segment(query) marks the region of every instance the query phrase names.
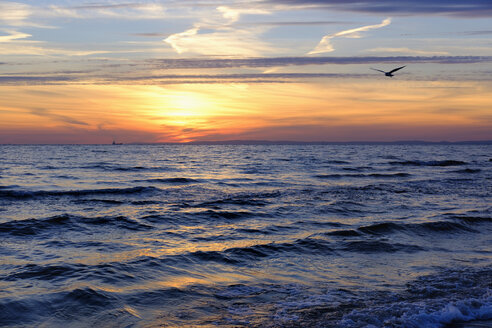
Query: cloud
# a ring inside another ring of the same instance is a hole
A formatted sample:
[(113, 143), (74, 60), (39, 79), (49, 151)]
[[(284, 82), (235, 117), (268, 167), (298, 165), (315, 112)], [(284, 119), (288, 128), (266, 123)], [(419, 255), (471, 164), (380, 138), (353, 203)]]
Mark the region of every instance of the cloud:
[(449, 55), (449, 53), (448, 52), (438, 51), (428, 51), (412, 49), (404, 47), (398, 48), (387, 48), (381, 47), (379, 48), (375, 48), (366, 50), (366, 52), (371, 52), (392, 53), (400, 53), (412, 55), (425, 55), (444, 56)]
[[(131, 64), (132, 72), (139, 71), (139, 75), (127, 72), (115, 73), (113, 64), (106, 66), (102, 65), (96, 70), (83, 71), (77, 70), (66, 70), (33, 74), (8, 74), (0, 75), (0, 85), (39, 85), (62, 84), (122, 84), (126, 83), (146, 85), (166, 84), (219, 83), (279, 83), (300, 82), (311, 79), (366, 78), (370, 72), (360, 74), (328, 73), (310, 73), (306, 72), (292, 73), (246, 73), (224, 74), (158, 74), (152, 73), (159, 70), (211, 69), (232, 68), (238, 69), (247, 68), (263, 68), (330, 64), (337, 65), (401, 64), (459, 64), (492, 63), (492, 56), (393, 56), (387, 57), (368, 56), (364, 57), (288, 57), (266, 58), (224, 59), (163, 59), (147, 60)], [(467, 78), (481, 81), (490, 80), (490, 74), (484, 73), (465, 77)]]
[(492, 30), (480, 30), (478, 31), (470, 31), (462, 32), (463, 34), (468, 35), (492, 35)]
[(165, 42), (172, 46), (172, 48), (176, 50), (176, 52), (181, 53), (185, 52), (189, 50), (188, 46), (194, 46), (195, 40), (191, 40), (191, 43), (190, 41), (190, 37), (196, 36), (199, 30), (199, 27), (194, 27), (194, 28), (187, 30), (183, 32), (174, 34), (170, 36), (163, 40)]
[(470, 0), (466, 1), (458, 0), (435, 0), (433, 1), (423, 0), (325, 0), (265, 0), (265, 2), (274, 5), (280, 4), (290, 6), (312, 6), (312, 8), (317, 8), (329, 10), (336, 10), (376, 14), (393, 15), (423, 14), (428, 15), (443, 15), (461, 17), (488, 17), (492, 16), (492, 2), (488, 0)]
[(0, 1), (0, 24), (7, 26), (14, 26), (16, 27), (25, 26), (41, 28), (51, 28), (51, 26), (44, 25), (33, 22), (32, 19), (36, 14), (37, 7), (31, 6), (23, 3), (13, 2)]
[(234, 8), (226, 6), (220, 6), (216, 8), (221, 14), (222, 12), (223, 17), (228, 20), (228, 24), (230, 24), (238, 21), (240, 17), (240, 15), (245, 14), (256, 14), (256, 15), (260, 14), (262, 15), (271, 14), (271, 12), (263, 8)]
[(154, 65), (155, 69), (204, 69), (227, 68), (259, 68), (295, 66), (313, 65), (336, 64), (342, 65), (351, 64), (395, 63), (427, 63), (450, 64), (459, 64), (492, 62), (492, 56), (370, 56), (338, 57), (333, 56), (325, 57), (313, 57), (303, 56), (301, 57), (271, 57), (216, 59), (210, 58), (206, 59), (198, 58), (168, 59), (156, 59), (145, 61), (149, 64)]
[(211, 31), (213, 32), (204, 31), (202, 34), (200, 27), (195, 27), (180, 33), (174, 34), (164, 40), (167, 43), (178, 53), (192, 53), (204, 55), (213, 55), (225, 56), (232, 55), (246, 57), (258, 56), (263, 53), (272, 51), (274, 50), (258, 38), (258, 32), (253, 29), (244, 29), (238, 30), (230, 28), (222, 28)]
[(110, 129), (105, 128), (95, 129), (92, 127), (70, 125), (61, 127), (51, 128), (42, 127), (30, 128), (23, 128), (19, 127), (11, 128), (2, 128), (0, 131), (0, 144), (75, 144), (79, 143), (96, 144), (109, 144), (115, 139), (119, 142), (129, 143), (136, 142), (157, 142), (167, 137), (167, 134), (163, 132), (149, 132), (136, 129), (132, 130), (114, 127)]
[(31, 6), (22, 3), (12, 2), (0, 2), (0, 23), (11, 26), (21, 26), (25, 24), (26, 19), (30, 16), (31, 12)]
[(370, 30), (385, 27), (391, 23), (391, 19), (388, 18), (384, 20), (383, 19), (382, 23), (374, 25), (370, 25), (356, 28), (342, 31), (324, 36), (319, 43), (313, 50), (308, 53), (309, 55), (335, 51), (331, 43), (331, 39), (336, 37), (357, 38), (361, 38), (360, 33)]
[(117, 4), (89, 3), (84, 5), (74, 6), (61, 6), (51, 5), (48, 10), (44, 10), (40, 9), (40, 13), (47, 16), (80, 18), (90, 18), (103, 17), (127, 19), (159, 19), (164, 17), (165, 13), (165, 9), (162, 5), (155, 3), (125, 3)]
[(44, 56), (88, 56), (92, 55), (101, 54), (114, 53), (113, 51), (99, 50), (74, 50), (58, 48), (45, 47), (41, 45), (43, 42), (36, 41), (20, 40), (14, 40), (16, 39), (2, 42), (0, 40), (0, 53), (5, 56), (8, 55), (21, 55)]
[(348, 22), (336, 21), (280, 21), (276, 22), (255, 22), (255, 25), (260, 26), (258, 25), (275, 27), (286, 26), (307, 26), (328, 25), (341, 24), (345, 24)]
[(108, 76), (104, 77), (87, 74), (82, 76), (77, 72), (72, 73), (67, 72), (63, 75), (60, 71), (60, 75), (46, 75), (42, 76), (32, 75), (18, 75), (0, 76), (0, 85), (41, 85), (64, 84), (84, 84), (88, 82), (92, 84), (111, 84), (126, 83), (151, 85), (156, 84), (188, 84), (205, 83), (209, 84), (218, 83), (271, 83), (298, 82), (302, 79), (331, 78), (351, 77), (356, 78), (366, 75), (354, 74), (324, 73), (273, 73), (267, 74), (261, 73), (239, 74), (177, 74), (155, 75), (126, 76), (124, 75)]
[[(270, 69), (263, 73), (249, 72), (222, 74), (204, 74), (187, 74), (185, 70), (193, 70), (238, 69), (259, 69), (285, 67), (300, 67), (310, 65), (362, 65), (385, 64), (458, 64), (492, 63), (492, 56), (396, 56), (324, 57), (307, 57), (219, 58), (150, 59), (124, 64), (105, 63), (104, 59), (91, 61), (92, 70), (85, 70), (63, 69), (51, 72), (23, 73), (13, 73), (0, 75), (0, 85), (30, 85), (73, 84), (123, 84), (127, 83), (145, 85), (169, 84), (216, 83), (281, 83), (300, 82), (312, 79), (366, 78), (370, 72), (362, 70), (362, 74), (344, 73), (337, 73), (288, 72), (276, 73)], [(480, 74), (464, 75), (455, 71), (448, 73), (447, 79), (465, 78), (469, 80), (490, 81), (490, 73), (482, 70)], [(154, 73), (163, 70), (179, 70), (181, 74), (158, 74)], [(66, 65), (74, 65), (75, 61), (67, 61)], [(80, 59), (80, 63), (86, 64), (88, 61)], [(419, 78), (418, 73), (411, 78)]]
[(66, 83), (77, 80), (74, 77), (69, 75), (61, 76), (51, 75), (53, 76), (43, 76), (29, 75), (4, 75), (0, 76), (0, 85), (41, 85), (61, 83)]
[(242, 14), (270, 14), (270, 11), (265, 9), (252, 7), (248, 8), (234, 8), (227, 6), (218, 6), (216, 11), (200, 21), (195, 23), (192, 28), (178, 33), (172, 34), (163, 41), (171, 46), (177, 53), (192, 53), (204, 55), (235, 56), (248, 57), (257, 56), (274, 50), (258, 37), (265, 31), (265, 26), (256, 25), (246, 26), (243, 25), (239, 27), (232, 24), (238, 21)]
[(400, 124), (389, 124), (370, 122), (359, 124), (348, 122), (341, 124), (320, 123), (316, 124), (302, 124), (294, 121), (281, 125), (270, 125), (237, 132), (209, 134), (194, 138), (195, 142), (206, 141), (257, 140), (312, 142), (373, 142), (407, 140), (415, 140), (417, 135), (419, 140), (434, 141), (438, 142), (444, 140), (456, 141), (465, 140), (490, 140), (490, 126), (454, 125), (443, 125), (433, 122), (419, 126)]
[(108, 18), (133, 19), (160, 19), (164, 17), (165, 13), (165, 9), (163, 5), (156, 3), (125, 3), (117, 4), (89, 3), (84, 5), (74, 6), (50, 5), (28, 5), (23, 3), (13, 2), (0, 2), (0, 23), (10, 26), (19, 26), (50, 27), (32, 22), (33, 19), (48, 18), (73, 18), (82, 19), (99, 18), (103, 17)]
[(58, 121), (65, 123), (76, 125), (90, 126), (89, 125), (89, 124), (85, 122), (69, 117), (69, 116), (53, 113), (48, 110), (44, 108), (33, 108), (30, 113), (38, 116), (45, 117)]
[(152, 4), (137, 3), (133, 2), (135, 3), (115, 3), (111, 4), (103, 3), (88, 3), (83, 5), (75, 6), (71, 7), (75, 9), (90, 10), (99, 10), (118, 9), (137, 8), (135, 9), (146, 8), (156, 8), (154, 7), (158, 5)]
[(148, 32), (146, 33), (133, 33), (132, 35), (140, 37), (162, 37), (170, 35), (167, 33), (152, 32)]
[(0, 35), (0, 43), (5, 42), (12, 42), (10, 41), (26, 38), (31, 37), (31, 35), (29, 34), (24, 33), (15, 31), (16, 30), (2, 30), (5, 32), (9, 34), (7, 35)]

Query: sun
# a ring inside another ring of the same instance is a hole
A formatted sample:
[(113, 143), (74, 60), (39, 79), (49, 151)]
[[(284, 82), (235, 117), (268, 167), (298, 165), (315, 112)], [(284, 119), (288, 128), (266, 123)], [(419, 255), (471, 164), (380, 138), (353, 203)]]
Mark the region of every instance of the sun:
[(193, 124), (205, 118), (209, 114), (210, 106), (209, 101), (201, 95), (194, 93), (189, 93), (186, 92), (182, 93), (177, 93), (169, 95), (166, 97), (164, 105), (165, 109), (164, 113), (168, 124), (179, 125), (188, 125)]
[(170, 96), (169, 103), (171, 108), (178, 110), (181, 110), (182, 113), (187, 113), (198, 112), (206, 107), (206, 101), (198, 95), (189, 93), (187, 94), (179, 94)]

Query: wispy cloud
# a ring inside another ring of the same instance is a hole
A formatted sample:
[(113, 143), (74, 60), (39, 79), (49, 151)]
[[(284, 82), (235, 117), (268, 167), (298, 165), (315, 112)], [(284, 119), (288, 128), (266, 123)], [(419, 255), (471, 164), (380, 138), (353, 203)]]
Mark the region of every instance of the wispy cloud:
[(487, 0), (470, 0), (466, 1), (458, 0), (436, 0), (432, 1), (424, 0), (401, 0), (397, 1), (393, 0), (327, 0), (265, 0), (265, 2), (274, 5), (280, 4), (294, 6), (310, 6), (328, 10), (336, 10), (377, 14), (392, 15), (408, 15), (414, 14), (437, 15), (443, 15), (461, 17), (492, 17), (492, 2)]
[(342, 31), (324, 36), (316, 47), (308, 53), (309, 55), (330, 52), (334, 51), (334, 48), (330, 40), (336, 37), (357, 38), (361, 37), (360, 33), (363, 32), (384, 27), (391, 23), (391, 19), (388, 18), (384, 20), (383, 19), (382, 23), (374, 25), (369, 25), (351, 29)]
[(189, 50), (188, 46), (190, 45), (193, 47), (197, 43), (195, 39), (190, 40), (190, 38), (196, 36), (199, 30), (199, 27), (194, 27), (194, 28), (178, 33), (172, 35), (163, 40), (165, 42), (169, 44), (172, 48), (176, 50), (176, 52), (181, 53), (185, 52)]
[(492, 30), (481, 30), (477, 31), (468, 31), (462, 32), (463, 34), (468, 35), (476, 35), (474, 36), (483, 35), (492, 35)]
[(5, 2), (1, 1), (0, 4), (0, 23), (11, 26), (21, 26), (25, 24), (27, 19), (31, 13), (31, 6), (22, 3), (12, 2)]
[(424, 55), (428, 56), (432, 55), (437, 56), (444, 56), (449, 55), (449, 53), (444, 51), (419, 50), (415, 49), (411, 49), (406, 47), (394, 48), (382, 47), (378, 47), (380, 48), (375, 48), (366, 50), (366, 52), (390, 53), (395, 53), (411, 55)]
[(24, 3), (14, 2), (0, 1), (0, 25), (8, 26), (21, 27), (53, 28), (52, 26), (39, 23), (34, 20), (35, 16), (40, 16), (40, 8), (30, 5)]
[[(96, 3), (70, 7), (59, 7), (51, 6), (51, 8), (58, 8), (56, 9), (66, 10), (66, 13), (71, 13), (77, 17), (85, 18), (98, 17), (105, 17), (127, 19), (162, 19), (165, 15), (166, 11), (164, 6), (158, 3), (146, 3), (134, 2), (132, 3), (116, 3), (112, 4), (100, 3)], [(63, 11), (59, 12), (63, 15)]]
[(92, 84), (114, 84), (127, 83), (148, 85), (161, 84), (189, 84), (204, 83), (208, 84), (221, 83), (272, 83), (297, 82), (303, 79), (332, 78), (358, 78), (366, 75), (354, 74), (324, 73), (272, 73), (268, 74), (260, 73), (230, 74), (171, 74), (157, 75), (153, 74), (134, 76), (119, 75), (111, 76), (105, 76), (74, 73), (66, 72), (65, 74), (37, 75), (31, 75), (25, 74), (0, 76), (0, 85), (42, 85), (65, 84), (86, 84), (88, 81)]
[(201, 27), (195, 27), (183, 32), (174, 34), (165, 39), (164, 42), (169, 44), (177, 53), (190, 53), (204, 55), (218, 55), (227, 56), (231, 55), (248, 57), (257, 56), (274, 50), (270, 46), (263, 41), (259, 39), (257, 30), (253, 29), (243, 29), (239, 30), (231, 28), (225, 28), (216, 29), (208, 33), (208, 31), (201, 33)]
[(258, 14), (262, 15), (271, 14), (271, 11), (267, 10), (264, 8), (235, 8), (227, 6), (221, 6), (217, 7), (217, 9), (223, 16), (224, 18), (228, 20), (228, 24), (230, 24), (238, 21), (240, 17), (240, 15), (247, 14), (254, 14), (258, 15)]
[(85, 122), (81, 121), (65, 115), (54, 113), (44, 108), (35, 108), (31, 109), (31, 114), (39, 116), (48, 118), (65, 123), (76, 125), (89, 126), (89, 124)]
[[(271, 22), (256, 22), (255, 25), (259, 26), (259, 25), (275, 27), (288, 26), (309, 26), (330, 25), (341, 24), (345, 24), (348, 22), (336, 21), (273, 21)], [(251, 24), (249, 23), (244, 23), (247, 24)]]
[(171, 46), (177, 53), (191, 53), (205, 55), (232, 55), (245, 57), (258, 56), (266, 52), (272, 51), (272, 48), (258, 37), (265, 29), (259, 26), (247, 27), (242, 26), (239, 28), (230, 24), (237, 22), (242, 14), (269, 14), (270, 12), (264, 9), (248, 8), (238, 9), (225, 6), (216, 7), (216, 12), (220, 13), (220, 18), (212, 16), (194, 24), (193, 28), (177, 33), (171, 35), (165, 39), (163, 41)]
[(3, 42), (0, 41), (0, 53), (5, 56), (10, 55), (19, 55), (42, 56), (86, 56), (104, 54), (111, 53), (114, 51), (100, 50), (75, 50), (44, 46), (42, 42), (38, 41), (20, 40), (14, 39), (12, 40), (7, 40)]
[(162, 19), (165, 15), (166, 10), (164, 6), (158, 3), (140, 3), (136, 2), (130, 3), (111, 4), (101, 3), (91, 3), (75, 6), (53, 4), (49, 5), (36, 4), (30, 5), (17, 2), (0, 2), (0, 23), (10, 26), (21, 26), (52, 27), (33, 22), (37, 20), (48, 18), (74, 18), (81, 19), (100, 18), (102, 17), (134, 20), (139, 19)]
[[(165, 74), (156, 74), (155, 71), (170, 70), (187, 70), (226, 69), (241, 69), (245, 68), (260, 69), (272, 67), (281, 67), (330, 64), (335, 65), (401, 64), (459, 64), (492, 63), (492, 56), (399, 56), (385, 57), (368, 56), (364, 57), (287, 57), (265, 58), (227, 59), (163, 59), (147, 60), (132, 64), (130, 72), (123, 70), (116, 74), (114, 64), (107, 67), (101, 64), (97, 70), (65, 70), (32, 74), (26, 73), (0, 75), (0, 85), (41, 85), (64, 84), (136, 84), (145, 85), (168, 84), (187, 84), (204, 83), (208, 84), (221, 83), (279, 83), (300, 82), (315, 79), (366, 78), (370, 75), (369, 71), (357, 74), (349, 73), (330, 72), (316, 73), (309, 72), (261, 73), (215, 73)], [(471, 76), (465, 75), (466, 79), (485, 81), (490, 79), (490, 74)], [(413, 78), (426, 78), (416, 74)], [(447, 77), (452, 78), (456, 71)], [(457, 73), (463, 78), (463, 73)], [(134, 74), (136, 70), (140, 74)]]
[(425, 63), (448, 64), (490, 63), (492, 60), (492, 56), (369, 56), (337, 57), (333, 56), (325, 57), (311, 57), (303, 56), (301, 57), (271, 57), (245, 58), (215, 59), (211, 58), (207, 59), (198, 58), (178, 59), (155, 59), (146, 61), (147, 64), (153, 65), (155, 69), (204, 69), (227, 68), (259, 68), (314, 65), (335, 64), (341, 65), (358, 64), (391, 63)]
[(10, 42), (15, 40), (27, 38), (32, 36), (31, 35), (13, 30), (4, 30), (2, 31), (9, 34), (7, 35), (0, 35), (0, 43), (3, 42)]
[(151, 38), (158, 37), (166, 37), (170, 35), (168, 33), (150, 32), (145, 32), (143, 33), (133, 33), (132, 35), (140, 37), (147, 37)]

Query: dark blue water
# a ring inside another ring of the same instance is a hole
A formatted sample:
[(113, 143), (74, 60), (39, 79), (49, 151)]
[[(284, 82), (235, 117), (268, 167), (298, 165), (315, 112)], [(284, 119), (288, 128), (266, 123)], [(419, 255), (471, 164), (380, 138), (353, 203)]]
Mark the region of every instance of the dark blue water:
[(39, 327), (215, 327), (442, 327), (449, 323), (492, 318), (492, 146), (347, 146), (317, 145), (227, 146), (157, 145), (75, 146), (0, 146), (0, 326)]

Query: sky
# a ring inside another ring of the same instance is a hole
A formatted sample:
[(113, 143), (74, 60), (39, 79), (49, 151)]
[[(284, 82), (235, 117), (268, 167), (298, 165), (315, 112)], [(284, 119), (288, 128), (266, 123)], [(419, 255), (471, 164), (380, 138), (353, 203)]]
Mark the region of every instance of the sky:
[[(108, 143), (217, 141), (232, 140), (351, 141), (388, 141), (411, 140), (440, 141), (492, 140), (492, 2), (488, 0), (449, 1), (407, 0), (232, 0), (228, 1), (198, 0), (145, 1), (127, 0), (0, 1), (0, 144), (74, 143), (103, 144)], [(405, 65), (390, 78), (372, 68), (388, 71)]]

